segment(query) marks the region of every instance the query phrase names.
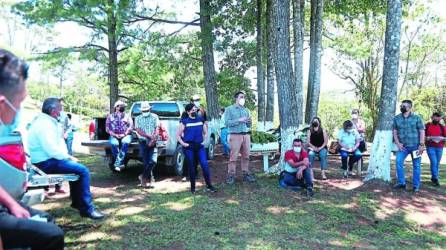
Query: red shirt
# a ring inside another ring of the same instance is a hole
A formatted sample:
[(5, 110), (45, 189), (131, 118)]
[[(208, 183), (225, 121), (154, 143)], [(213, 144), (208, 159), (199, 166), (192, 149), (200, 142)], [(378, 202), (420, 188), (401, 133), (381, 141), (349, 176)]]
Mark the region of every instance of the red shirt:
[[(442, 125), (441, 124), (435, 125), (431, 123), (427, 123), (425, 127), (426, 128), (425, 135), (426, 137), (431, 136), (442, 136), (446, 137), (446, 128)], [(445, 142), (443, 141), (437, 143), (430, 140), (427, 140), (426, 143), (427, 146), (432, 147), (444, 147)], [(443, 135), (442, 133), (442, 129), (440, 126), (444, 127), (443, 128)]]
[(295, 150), (290, 150), (286, 151), (285, 156), (285, 161), (292, 160), (295, 162), (299, 162), (306, 158), (308, 158), (308, 156), (307, 152), (302, 149), (302, 151), (298, 154), (293, 151)]
[(95, 123), (96, 122), (92, 121), (89, 126), (89, 133), (95, 133)]

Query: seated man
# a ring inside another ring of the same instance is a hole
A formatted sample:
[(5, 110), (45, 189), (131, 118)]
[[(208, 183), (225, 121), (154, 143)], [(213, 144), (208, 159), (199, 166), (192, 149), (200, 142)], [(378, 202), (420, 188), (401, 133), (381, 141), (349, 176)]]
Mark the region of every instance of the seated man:
[(304, 151), (302, 147), (302, 139), (293, 139), (293, 149), (286, 151), (285, 156), (285, 170), (281, 174), (279, 181), (279, 186), (283, 188), (290, 188), (293, 190), (298, 190), (301, 188), (306, 187), (307, 191), (307, 196), (312, 198), (313, 194), (313, 185), (312, 181), (311, 170), (307, 152)]
[(48, 98), (43, 102), (42, 112), (33, 121), (29, 128), (28, 142), (28, 146), (31, 158), (31, 162), (48, 174), (75, 174), (79, 176), (79, 180), (74, 182), (70, 182), (70, 194), (72, 201), (71, 206), (80, 211), (81, 216), (93, 219), (101, 219), (105, 216), (96, 210), (93, 205), (90, 189), (90, 174), (88, 168), (77, 162), (78, 160), (74, 157), (69, 155), (63, 137), (63, 130), (57, 119), (60, 115), (61, 105), (58, 98)]
[[(47, 214), (21, 205), (2, 186), (6, 178), (0, 178), (0, 249), (20, 248), (43, 249), (64, 249), (64, 233), (58, 226), (53, 223), (53, 219)], [(0, 138), (8, 135), (17, 128), (20, 105), (27, 95), (26, 86), (26, 81), (28, 69), (27, 64), (8, 51), (0, 49)], [(46, 218), (48, 222), (32, 220), (28, 218), (36, 215), (41, 218)], [(13, 183), (17, 185), (19, 190), (23, 188), (22, 183)]]
[[(110, 136), (109, 141), (111, 145), (113, 158), (112, 161), (114, 164), (115, 170), (119, 172), (124, 166), (124, 161), (129, 145), (131, 142), (131, 135), (133, 127), (133, 122), (130, 116), (124, 113), (126, 105), (124, 102), (118, 100), (114, 105), (114, 113), (107, 116), (106, 125), (106, 131)], [(118, 148), (121, 143), (121, 149)]]

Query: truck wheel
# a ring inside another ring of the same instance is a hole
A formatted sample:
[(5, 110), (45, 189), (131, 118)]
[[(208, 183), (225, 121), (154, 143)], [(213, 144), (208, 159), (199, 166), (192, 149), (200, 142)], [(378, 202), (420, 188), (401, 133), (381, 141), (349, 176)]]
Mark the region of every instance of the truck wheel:
[(182, 176), (184, 172), (185, 161), (185, 157), (182, 146), (178, 144), (174, 154), (174, 165), (172, 166), (173, 170), (173, 173), (177, 175), (178, 176)]
[(215, 140), (212, 136), (210, 139), (209, 145), (207, 150), (208, 160), (211, 160), (215, 158)]

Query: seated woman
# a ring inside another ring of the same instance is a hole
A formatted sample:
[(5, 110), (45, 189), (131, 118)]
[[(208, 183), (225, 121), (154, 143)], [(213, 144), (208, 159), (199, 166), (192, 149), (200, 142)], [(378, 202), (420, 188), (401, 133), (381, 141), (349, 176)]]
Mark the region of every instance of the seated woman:
[(307, 139), (309, 154), (309, 160), (312, 167), (313, 165), (314, 159), (317, 154), (320, 158), (321, 176), (324, 181), (328, 178), (326, 176), (327, 164), (327, 155), (328, 151), (327, 149), (328, 139), (328, 135), (324, 129), (322, 128), (321, 121), (319, 117), (313, 117), (310, 128), (307, 135)]
[[(348, 179), (348, 175), (352, 173), (353, 164), (360, 160), (362, 156), (361, 152), (358, 148), (360, 143), (360, 136), (358, 132), (354, 129), (352, 121), (348, 120), (343, 123), (343, 128), (339, 131), (338, 135), (338, 139), (340, 146), (340, 153), (342, 161), (342, 169), (344, 170), (343, 177)], [(347, 169), (347, 161), (348, 163), (348, 172)]]

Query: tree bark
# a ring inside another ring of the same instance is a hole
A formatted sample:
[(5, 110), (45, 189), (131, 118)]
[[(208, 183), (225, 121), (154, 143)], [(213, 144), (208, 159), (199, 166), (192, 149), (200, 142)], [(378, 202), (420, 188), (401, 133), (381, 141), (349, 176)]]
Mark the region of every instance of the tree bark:
[(200, 17), (201, 39), (202, 52), (203, 68), (205, 84), (206, 99), (207, 105), (207, 113), (210, 119), (218, 119), (219, 110), (218, 103), (218, 98), (216, 78), (213, 49), (213, 42), (214, 38), (212, 33), (213, 25), (212, 27), (210, 12), (211, 12), (210, 1), (208, 0), (200, 0)]
[(297, 120), (297, 125), (302, 124), (303, 120), (303, 57), (304, 30), (304, 8), (305, 0), (293, 0), (293, 13), (294, 21), (293, 19), (294, 37), (294, 79), (296, 87), (296, 93), (297, 111), (298, 115)]
[(291, 58), (290, 39), (289, 20), (290, 22), (290, 4), (289, 0), (273, 0), (273, 19), (274, 34), (276, 42), (274, 49), (274, 56), (278, 90), (279, 110), (279, 114), (281, 130), (281, 159), (279, 163), (280, 168), (283, 169), (284, 165), (284, 157), (285, 151), (291, 148), (293, 137), (298, 125), (298, 118), (296, 96), (295, 97), (296, 87), (293, 80), (293, 75)]
[(110, 97), (110, 114), (114, 111), (113, 107), (114, 103), (118, 100), (119, 91), (118, 74), (118, 55), (117, 46), (116, 23), (117, 25), (116, 17), (114, 11), (114, 0), (108, 0), (109, 7), (107, 11), (107, 21), (108, 35), (107, 33), (108, 41), (108, 61), (109, 75)]
[(273, 58), (275, 42), (273, 25), (271, 25), (275, 22), (271, 19), (273, 18), (272, 13), (272, 0), (267, 0), (266, 23), (267, 21), (267, 82), (267, 94), (266, 109), (265, 126), (265, 130), (271, 129), (273, 125), (274, 113), (275, 88), (274, 67), (274, 62)]
[(265, 86), (264, 75), (263, 54), (264, 54), (263, 50), (264, 46), (263, 42), (264, 40), (263, 36), (262, 19), (262, 4), (263, 6), (262, 0), (257, 0), (257, 22), (256, 26), (257, 34), (256, 57), (257, 65), (257, 85), (258, 107), (258, 119), (257, 128), (260, 132), (265, 130)]
[(316, 116), (317, 114), (320, 92), (321, 64), (322, 42), (322, 32), (323, 26), (322, 22), (323, 6), (323, 0), (311, 0), (310, 37), (310, 63), (308, 83), (307, 98), (306, 103), (305, 122), (309, 123), (312, 117)]
[(381, 93), (381, 98), (379, 110), (378, 128), (375, 134), (371, 154), (367, 175), (365, 180), (377, 179), (381, 179), (385, 181), (390, 181), (390, 160), (392, 144), (392, 134), (393, 120), (397, 99), (397, 93), (398, 75), (400, 52), (401, 21), (402, 13), (402, 5), (401, 0), (387, 0), (387, 17), (386, 24), (385, 45), (384, 58), (383, 75)]

